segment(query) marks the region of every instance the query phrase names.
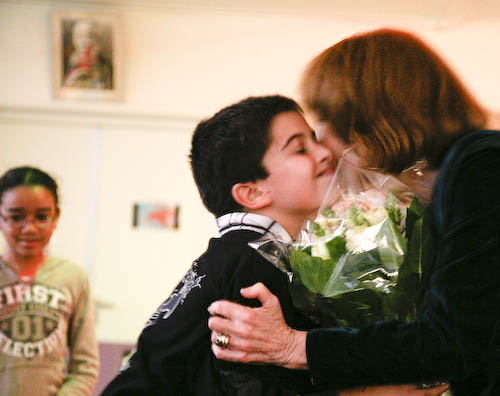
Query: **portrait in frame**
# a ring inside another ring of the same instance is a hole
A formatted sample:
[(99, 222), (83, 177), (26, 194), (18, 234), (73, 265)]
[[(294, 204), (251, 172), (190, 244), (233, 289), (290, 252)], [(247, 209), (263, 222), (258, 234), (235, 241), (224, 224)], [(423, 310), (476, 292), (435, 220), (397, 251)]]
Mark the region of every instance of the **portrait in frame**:
[(71, 12), (56, 11), (52, 13), (54, 92), (56, 98), (71, 99), (122, 100), (122, 66), (121, 23), (119, 15), (103, 13)]
[(175, 229), (179, 228), (179, 215), (180, 207), (177, 205), (171, 205), (162, 203), (142, 202), (138, 202), (133, 205), (133, 219), (132, 223), (134, 228)]

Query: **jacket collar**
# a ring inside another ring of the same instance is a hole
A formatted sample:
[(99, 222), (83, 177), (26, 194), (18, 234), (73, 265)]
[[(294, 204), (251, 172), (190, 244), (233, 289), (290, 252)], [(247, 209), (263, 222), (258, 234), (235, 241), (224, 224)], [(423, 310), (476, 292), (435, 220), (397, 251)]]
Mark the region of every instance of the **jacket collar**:
[(269, 217), (252, 213), (238, 212), (232, 212), (216, 218), (216, 222), (221, 236), (229, 232), (239, 230), (248, 230), (256, 232), (266, 236), (272, 237), (284, 242), (292, 242), (292, 239), (288, 232), (278, 223)]

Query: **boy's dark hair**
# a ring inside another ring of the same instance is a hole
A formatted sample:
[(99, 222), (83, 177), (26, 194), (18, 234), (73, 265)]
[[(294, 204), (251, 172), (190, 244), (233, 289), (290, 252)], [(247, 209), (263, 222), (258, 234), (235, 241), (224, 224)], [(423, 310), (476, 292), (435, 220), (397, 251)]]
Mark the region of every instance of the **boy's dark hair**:
[(26, 166), (9, 169), (0, 179), (0, 203), (4, 193), (13, 188), (21, 186), (42, 186), (51, 192), (54, 198), (56, 208), (58, 208), (58, 194), (57, 189), (58, 187), (56, 181), (49, 175), (43, 171), (37, 168)]
[(262, 163), (263, 157), (271, 142), (270, 125), (275, 116), (281, 113), (291, 111), (302, 113), (300, 106), (292, 99), (278, 95), (271, 96), (249, 97), (239, 102), (222, 109), (210, 118), (202, 121), (196, 127), (192, 139), (190, 158), (192, 172), (202, 200), (207, 209), (217, 217), (233, 211), (241, 211), (242, 207), (232, 197), (232, 186), (238, 183), (252, 182), (266, 178), (268, 174)]

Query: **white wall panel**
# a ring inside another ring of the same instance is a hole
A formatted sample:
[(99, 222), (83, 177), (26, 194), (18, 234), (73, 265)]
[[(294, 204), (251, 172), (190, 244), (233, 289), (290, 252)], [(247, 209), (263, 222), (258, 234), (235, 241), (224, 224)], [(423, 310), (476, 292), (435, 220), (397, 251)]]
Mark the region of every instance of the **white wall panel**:
[[(100, 311), (99, 332), (101, 339), (127, 341), (135, 338), (148, 317), (169, 294), (180, 280), (191, 264), (205, 250), (208, 235), (217, 235), (212, 217), (202, 206), (192, 178), (188, 162), (190, 135), (185, 130), (160, 133), (156, 131), (141, 131), (106, 130), (102, 135), (101, 165), (97, 234), (98, 244), (96, 260), (99, 264), (96, 274), (95, 285), (100, 300), (114, 304), (114, 309), (104, 309)], [(132, 207), (135, 202), (156, 202), (180, 206), (179, 228), (175, 230), (132, 228)]]

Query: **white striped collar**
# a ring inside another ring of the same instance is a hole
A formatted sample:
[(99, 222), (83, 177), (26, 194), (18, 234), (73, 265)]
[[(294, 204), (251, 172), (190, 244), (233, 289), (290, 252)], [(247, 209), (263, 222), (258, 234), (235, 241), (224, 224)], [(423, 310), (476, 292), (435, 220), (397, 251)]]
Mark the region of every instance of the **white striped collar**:
[(216, 218), (216, 221), (220, 234), (223, 235), (231, 231), (240, 230), (250, 230), (265, 235), (271, 236), (278, 240), (290, 243), (292, 239), (288, 232), (278, 223), (269, 217), (252, 213), (238, 212), (232, 212)]

